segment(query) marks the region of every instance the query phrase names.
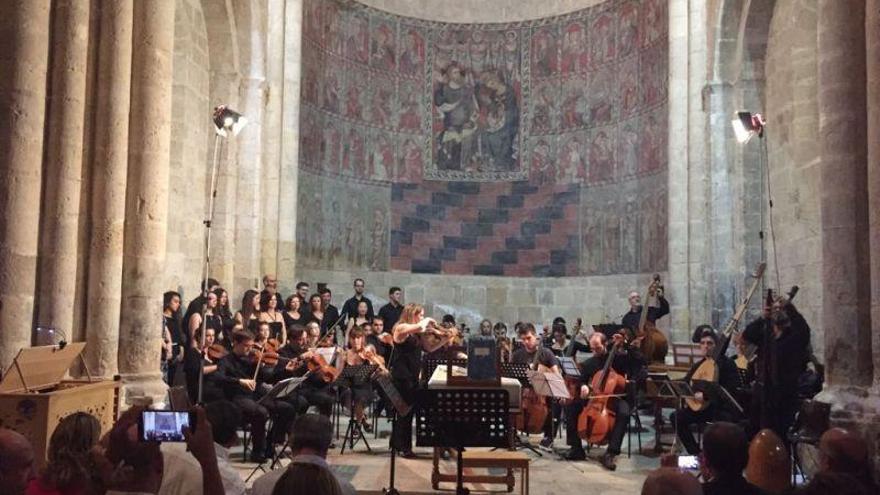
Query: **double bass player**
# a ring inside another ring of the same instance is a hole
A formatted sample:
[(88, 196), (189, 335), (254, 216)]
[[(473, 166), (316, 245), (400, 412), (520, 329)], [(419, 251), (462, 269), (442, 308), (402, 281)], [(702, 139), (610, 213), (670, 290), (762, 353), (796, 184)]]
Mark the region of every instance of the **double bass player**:
[[(589, 337), (589, 345), (594, 354), (581, 364), (581, 383), (579, 397), (575, 398), (566, 406), (566, 417), (569, 418), (566, 425), (566, 439), (570, 449), (565, 456), (565, 460), (585, 460), (586, 456), (578, 431), (578, 417), (591, 398), (596, 395), (590, 386), (594, 376), (602, 372), (608, 358), (607, 338), (604, 333), (596, 332)], [(607, 437), (607, 448), (600, 461), (604, 468), (612, 471), (616, 469), (615, 457), (620, 454), (620, 450), (632, 409), (632, 405), (623, 398), (612, 398), (609, 405), (612, 412), (616, 413), (616, 419), (613, 427)], [(620, 375), (626, 375), (629, 370), (641, 368), (645, 364), (644, 357), (636, 345), (630, 345), (626, 352), (616, 353), (613, 360), (610, 364), (610, 368)], [(626, 341), (623, 333), (618, 333), (613, 336), (613, 343), (621, 345)]]

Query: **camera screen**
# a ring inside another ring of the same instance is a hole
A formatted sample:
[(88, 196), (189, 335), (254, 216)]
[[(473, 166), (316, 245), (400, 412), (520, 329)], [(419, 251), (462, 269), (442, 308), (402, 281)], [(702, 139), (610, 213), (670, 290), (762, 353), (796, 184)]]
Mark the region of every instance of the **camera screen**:
[(143, 426), (142, 431), (142, 441), (148, 441), (171, 442), (181, 442), (185, 440), (182, 431), (184, 426), (189, 426), (189, 413), (176, 411), (144, 411), (142, 421)]
[(678, 467), (682, 469), (690, 469), (692, 470), (699, 469), (699, 462), (697, 456), (689, 455), (683, 456), (678, 456)]

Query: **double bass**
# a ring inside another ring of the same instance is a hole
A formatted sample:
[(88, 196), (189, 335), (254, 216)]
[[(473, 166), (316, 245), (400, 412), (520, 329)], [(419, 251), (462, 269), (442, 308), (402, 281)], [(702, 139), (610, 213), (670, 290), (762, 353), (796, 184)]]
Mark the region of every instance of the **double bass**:
[[(550, 411), (543, 396), (538, 395), (532, 387), (522, 389), (522, 393), (521, 406), (522, 414), (516, 418), (516, 428), (529, 434), (533, 434), (542, 433), (545, 422)], [(544, 372), (551, 371), (538, 362), (542, 349), (541, 339), (538, 339), (538, 343), (534, 358), (531, 364), (531, 368), (537, 372)]]
[(649, 286), (644, 299), (640, 316), (639, 325), (636, 331), (635, 338), (641, 338), (641, 350), (645, 357), (650, 362), (663, 362), (668, 352), (668, 341), (666, 336), (656, 327), (654, 322), (647, 319), (650, 299), (656, 296), (658, 288), (660, 288), (660, 274), (654, 274), (652, 282)]
[(616, 409), (613, 402), (625, 396), (626, 379), (624, 375), (617, 373), (611, 366), (621, 344), (620, 342), (615, 342), (602, 369), (594, 374), (590, 383), (591, 397), (577, 418), (577, 429), (579, 437), (595, 445), (601, 445), (607, 443), (609, 434), (613, 430), (616, 420)]

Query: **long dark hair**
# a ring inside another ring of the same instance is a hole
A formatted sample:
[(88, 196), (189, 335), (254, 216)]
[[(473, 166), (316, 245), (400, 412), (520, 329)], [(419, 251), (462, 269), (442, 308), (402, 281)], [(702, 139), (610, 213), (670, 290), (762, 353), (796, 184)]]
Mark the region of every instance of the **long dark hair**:
[(255, 311), (254, 307), (252, 302), (255, 296), (259, 294), (256, 290), (250, 289), (244, 293), (243, 300), (242, 298), (241, 312), (244, 325), (247, 325), (247, 323)]
[[(220, 286), (213, 291), (216, 296), (218, 301), (217, 308), (214, 312), (222, 317), (231, 319), (233, 315), (229, 306), (229, 299), (228, 292)], [(220, 306), (220, 301), (224, 292), (227, 296), (227, 300), (225, 305)]]
[(95, 469), (91, 462), (90, 450), (99, 442), (101, 433), (101, 424), (97, 418), (87, 413), (77, 412), (63, 418), (56, 428), (51, 437), (47, 454), (47, 462), (40, 479), (47, 485), (61, 491), (70, 488), (88, 484), (91, 479)]

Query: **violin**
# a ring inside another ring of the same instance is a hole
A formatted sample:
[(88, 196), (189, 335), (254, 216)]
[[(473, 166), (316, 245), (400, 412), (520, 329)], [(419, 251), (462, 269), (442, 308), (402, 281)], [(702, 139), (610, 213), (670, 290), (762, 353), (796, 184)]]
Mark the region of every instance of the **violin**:
[(626, 383), (625, 376), (617, 373), (611, 366), (620, 346), (623, 341), (616, 341), (611, 349), (602, 370), (595, 373), (590, 383), (591, 397), (577, 418), (578, 424), (577, 428), (579, 436), (583, 439), (593, 444), (600, 445), (607, 443), (609, 434), (613, 430), (616, 419), (616, 414), (613, 401), (624, 395)]
[(229, 351), (222, 344), (216, 343), (203, 350), (203, 354), (207, 356), (213, 363), (218, 361), (227, 355)]
[(655, 297), (659, 289), (661, 289), (659, 274), (654, 274), (652, 282), (649, 286), (643, 303), (638, 327), (636, 330), (636, 338), (641, 340), (641, 349), (646, 358), (650, 361), (663, 362), (668, 352), (668, 340), (664, 334), (658, 329), (653, 322), (647, 319), (650, 298)]
[(433, 347), (445, 345), (451, 343), (452, 345), (459, 346), (463, 344), (463, 337), (460, 329), (453, 326), (448, 327), (440, 326), (433, 322), (428, 324), (422, 334), (428, 341), (426, 346)]
[(366, 348), (365, 348), (360, 351), (356, 353), (358, 357), (364, 361), (373, 365), (378, 366), (378, 371), (382, 373), (390, 373), (386, 367), (384, 358), (371, 350)]

